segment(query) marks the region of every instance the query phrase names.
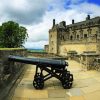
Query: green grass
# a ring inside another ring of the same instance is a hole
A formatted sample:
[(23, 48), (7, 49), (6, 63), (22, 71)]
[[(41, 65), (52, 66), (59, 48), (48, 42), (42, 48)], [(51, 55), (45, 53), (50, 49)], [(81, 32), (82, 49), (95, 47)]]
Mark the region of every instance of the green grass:
[(0, 48), (0, 50), (18, 50), (23, 49), (25, 48)]

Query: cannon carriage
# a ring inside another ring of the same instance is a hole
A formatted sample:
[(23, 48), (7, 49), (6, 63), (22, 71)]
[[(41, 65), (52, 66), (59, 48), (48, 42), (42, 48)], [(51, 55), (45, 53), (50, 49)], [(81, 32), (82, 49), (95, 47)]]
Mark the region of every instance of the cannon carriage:
[[(33, 82), (33, 86), (37, 89), (43, 89), (44, 85), (44, 82), (49, 79), (53, 77), (54, 77), (61, 81), (62, 85), (64, 89), (68, 89), (72, 87), (73, 80), (73, 76), (70, 72), (69, 70), (68, 72), (66, 66), (68, 66), (68, 63), (63, 60), (48, 59), (46, 58), (30, 58), (15, 56), (11, 56), (11, 54), (8, 58), (9, 61), (12, 62), (19, 62), (23, 63), (36, 65), (36, 69)], [(48, 74), (44, 75), (44, 71), (48, 72), (46, 73)]]

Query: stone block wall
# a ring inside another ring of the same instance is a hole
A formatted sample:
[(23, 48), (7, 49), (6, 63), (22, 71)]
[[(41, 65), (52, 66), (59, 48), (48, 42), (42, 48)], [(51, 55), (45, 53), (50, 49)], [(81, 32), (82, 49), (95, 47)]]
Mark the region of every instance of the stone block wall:
[(9, 49), (11, 48), (7, 49), (0, 49), (0, 100), (5, 100), (6, 95), (8, 95), (11, 88), (17, 79), (20, 74), (21, 74), (22, 70), (24, 70), (24, 64), (16, 62), (10, 62), (8, 61), (8, 57), (9, 55), (22, 56), (27, 56), (27, 52), (26, 49), (13, 48)]
[(42, 58), (40, 57), (44, 58), (55, 57), (56, 55), (44, 52), (28, 52), (29, 57), (30, 56), (37, 57)]
[(65, 45), (67, 44), (60, 45), (59, 50), (59, 55), (66, 55), (67, 57), (67, 52), (71, 51), (75, 51), (79, 54), (81, 54), (85, 51), (96, 51), (97, 49), (96, 43), (92, 43), (84, 44), (85, 43), (81, 44), (83, 43), (77, 44), (79, 43), (75, 44), (74, 43), (72, 44), (68, 43), (70, 44)]
[(86, 70), (96, 69), (97, 71), (97, 68), (94, 64), (94, 59), (100, 56), (98, 55), (82, 55), (80, 61), (81, 65), (82, 63), (82, 68)]

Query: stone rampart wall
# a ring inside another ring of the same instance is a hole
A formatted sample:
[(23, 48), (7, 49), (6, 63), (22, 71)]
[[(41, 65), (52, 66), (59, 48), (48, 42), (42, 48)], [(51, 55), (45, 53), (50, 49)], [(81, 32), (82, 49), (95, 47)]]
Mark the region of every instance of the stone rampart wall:
[(27, 56), (27, 53), (25, 49), (18, 49), (20, 48), (16, 49), (18, 48), (14, 49), (16, 48), (13, 48), (9, 49), (0, 49), (0, 100), (5, 100), (5, 98), (9, 93), (11, 89), (11, 87), (12, 87), (19, 76), (24, 69), (24, 64), (13, 62), (9, 62), (7, 57), (10, 55), (21, 56)]

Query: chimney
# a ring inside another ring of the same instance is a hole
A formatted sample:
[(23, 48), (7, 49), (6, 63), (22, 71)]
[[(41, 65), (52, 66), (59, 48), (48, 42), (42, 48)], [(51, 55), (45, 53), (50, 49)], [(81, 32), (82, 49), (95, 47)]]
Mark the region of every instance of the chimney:
[(63, 25), (65, 28), (66, 24), (66, 23), (67, 22), (63, 21)]
[(90, 20), (90, 15), (87, 15), (86, 20)]
[(72, 19), (72, 24), (74, 24), (74, 19)]
[(55, 25), (55, 19), (53, 19), (53, 28)]

